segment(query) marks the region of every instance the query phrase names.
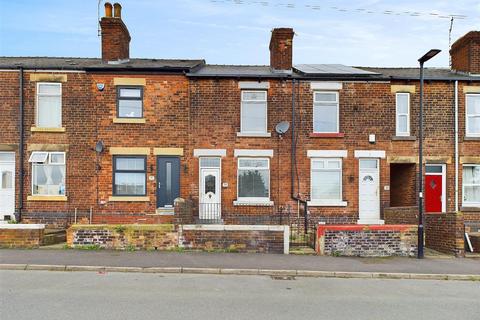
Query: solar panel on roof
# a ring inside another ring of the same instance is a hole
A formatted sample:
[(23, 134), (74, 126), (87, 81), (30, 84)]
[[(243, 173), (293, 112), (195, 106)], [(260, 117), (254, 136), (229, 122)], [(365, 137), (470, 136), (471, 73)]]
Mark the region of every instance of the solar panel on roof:
[(301, 72), (307, 74), (335, 74), (356, 75), (374, 75), (379, 74), (374, 72), (366, 71), (361, 69), (343, 65), (341, 64), (302, 64), (298, 65), (295, 65), (295, 68)]

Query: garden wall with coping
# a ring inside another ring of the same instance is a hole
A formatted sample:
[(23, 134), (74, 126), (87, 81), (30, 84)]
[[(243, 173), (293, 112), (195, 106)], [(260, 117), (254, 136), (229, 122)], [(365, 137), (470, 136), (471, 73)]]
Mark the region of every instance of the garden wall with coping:
[(317, 228), (316, 253), (322, 255), (374, 257), (399, 256), (415, 256), (417, 251), (417, 226), (413, 225), (319, 225)]
[(38, 248), (43, 242), (45, 226), (42, 224), (0, 224), (0, 248)]
[(289, 235), (290, 231), (289, 226), (273, 225), (183, 225), (178, 227), (179, 237), (179, 246), (186, 249), (213, 251), (219, 250), (223, 251), (238, 252), (275, 253), (289, 254)]
[(106, 249), (133, 250), (139, 250), (143, 249), (150, 250), (166, 250), (175, 248), (178, 243), (178, 235), (173, 224), (145, 225), (140, 225), (132, 224), (130, 225), (72, 225), (67, 231), (67, 245), (72, 248), (79, 247), (94, 247)]

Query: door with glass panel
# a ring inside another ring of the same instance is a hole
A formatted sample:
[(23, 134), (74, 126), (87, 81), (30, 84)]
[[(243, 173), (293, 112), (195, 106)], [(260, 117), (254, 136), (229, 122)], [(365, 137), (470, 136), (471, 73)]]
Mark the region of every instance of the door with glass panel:
[(180, 196), (180, 159), (177, 157), (157, 157), (157, 208), (172, 208), (174, 204), (174, 200)]
[(209, 219), (210, 220), (218, 220), (221, 216), (221, 190), (220, 186), (221, 182), (221, 171), (220, 167), (221, 163), (221, 159), (217, 157), (202, 157), (200, 160), (200, 185), (199, 192), (200, 190), (199, 199), (199, 218), (203, 220)]
[(13, 219), (14, 218), (15, 204), (15, 154), (12, 152), (0, 152), (0, 220), (5, 220), (6, 217)]
[(380, 219), (380, 198), (379, 175), (379, 163), (378, 159), (360, 159), (359, 168), (359, 219), (358, 223), (363, 224), (378, 224), (382, 222)]

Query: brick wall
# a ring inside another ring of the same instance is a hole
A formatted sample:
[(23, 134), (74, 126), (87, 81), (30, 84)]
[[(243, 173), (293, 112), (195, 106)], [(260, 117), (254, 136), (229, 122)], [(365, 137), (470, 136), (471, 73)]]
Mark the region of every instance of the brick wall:
[(17, 224), (13, 224), (11, 225), (0, 225), (0, 248), (37, 248), (42, 245), (44, 234), (44, 225), (28, 225), (28, 226)]
[(67, 245), (72, 247), (87, 246), (98, 246), (98, 248), (128, 250), (134, 249), (135, 250), (145, 249), (149, 250), (153, 249), (158, 250), (172, 249), (177, 246), (178, 240), (177, 234), (173, 225), (129, 225), (125, 226), (119, 225), (73, 225), (67, 231)]
[(385, 224), (390, 225), (390, 224), (397, 225), (397, 224), (404, 225), (413, 225), (418, 224), (418, 207), (390, 207), (384, 209), (384, 218)]
[(465, 230), (463, 213), (444, 213), (438, 214), (425, 214), (425, 246), (437, 251), (461, 257), (465, 254), (464, 234)]
[(356, 256), (371, 257), (376, 256), (380, 257), (389, 256), (415, 256), (417, 248), (417, 226), (394, 225), (372, 226), (347, 225), (333, 226), (319, 226), (317, 230), (317, 242), (316, 249), (317, 253), (324, 255)]
[(226, 226), (218, 225), (184, 225), (179, 228), (180, 247), (196, 250), (216, 251), (216, 250), (236, 252), (282, 253), (288, 253), (289, 249), (289, 228), (285, 226), (263, 226), (259, 225), (255, 226), (239, 225)]

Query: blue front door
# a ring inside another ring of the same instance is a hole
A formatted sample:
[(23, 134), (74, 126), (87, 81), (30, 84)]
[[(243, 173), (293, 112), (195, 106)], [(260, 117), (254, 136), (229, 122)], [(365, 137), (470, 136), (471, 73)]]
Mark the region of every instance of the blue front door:
[(168, 207), (173, 207), (175, 199), (180, 196), (180, 159), (177, 157), (157, 157), (157, 208)]

